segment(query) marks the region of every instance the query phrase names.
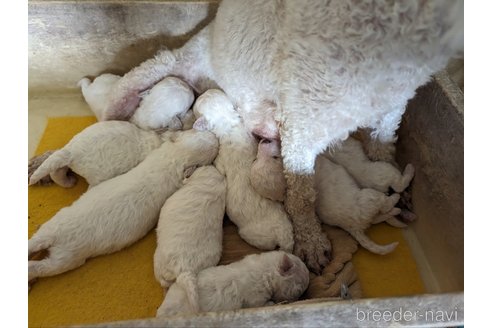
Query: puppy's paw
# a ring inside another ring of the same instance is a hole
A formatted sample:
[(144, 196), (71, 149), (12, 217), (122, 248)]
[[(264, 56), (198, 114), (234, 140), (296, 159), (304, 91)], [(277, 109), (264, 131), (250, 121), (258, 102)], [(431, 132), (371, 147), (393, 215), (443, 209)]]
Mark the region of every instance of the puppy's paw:
[[(29, 160), (28, 165), (28, 180), (30, 179), (32, 175), (47, 158), (53, 154), (54, 150), (50, 150), (40, 155), (35, 156)], [(49, 175), (45, 177), (44, 177), (37, 182), (37, 184), (42, 185), (50, 185), (54, 182), (53, 181)]]
[(404, 170), (403, 175), (408, 181), (409, 184), (411, 180), (412, 180), (415, 174), (415, 168), (411, 163), (407, 164)]
[(35, 278), (28, 281), (28, 294), (31, 290), (33, 285), (37, 282), (37, 278)]
[(322, 273), (323, 268), (328, 264), (331, 259), (331, 244), (327, 237), (320, 231), (313, 230), (310, 234), (302, 234), (296, 233), (295, 236), (294, 255), (298, 256), (302, 260), (303, 260), (309, 269), (311, 271), (318, 275)]
[(415, 214), (409, 210), (405, 209), (402, 209), (401, 213), (399, 215), (399, 219), (400, 219), (405, 223), (410, 223), (414, 221), (418, 218), (416, 214)]

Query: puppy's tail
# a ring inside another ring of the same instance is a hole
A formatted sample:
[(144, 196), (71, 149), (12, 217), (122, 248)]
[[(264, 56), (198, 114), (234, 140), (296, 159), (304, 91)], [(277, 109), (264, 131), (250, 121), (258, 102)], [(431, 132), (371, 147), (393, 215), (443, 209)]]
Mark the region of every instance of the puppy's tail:
[(64, 148), (55, 152), (44, 161), (32, 174), (29, 180), (29, 185), (33, 185), (46, 176), (62, 168), (66, 167), (70, 165), (72, 159), (70, 151)]
[(197, 275), (190, 272), (184, 272), (179, 275), (176, 280), (176, 284), (183, 288), (185, 290), (192, 313), (196, 313), (200, 312), (198, 289)]
[(398, 242), (391, 243), (383, 246), (384, 245), (379, 245), (374, 242), (367, 237), (362, 230), (356, 230), (354, 231), (350, 231), (350, 234), (359, 242), (361, 246), (370, 251), (377, 254), (383, 255), (387, 254), (391, 252), (397, 247), (398, 243)]

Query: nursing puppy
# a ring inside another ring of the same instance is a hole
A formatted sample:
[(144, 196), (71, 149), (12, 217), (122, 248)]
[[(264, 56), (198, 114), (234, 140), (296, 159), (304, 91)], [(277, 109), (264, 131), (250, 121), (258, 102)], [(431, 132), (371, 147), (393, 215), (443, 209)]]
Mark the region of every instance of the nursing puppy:
[(239, 227), (239, 234), (247, 243), (264, 250), (272, 250), (278, 247), (282, 250), (291, 252), (293, 248), (293, 234), (291, 224), (282, 204), (270, 200), (260, 196), (252, 187), (250, 183), (250, 176), (251, 166), (256, 156), (257, 147), (255, 138), (246, 130), (232, 104), (225, 94), (221, 90), (210, 89), (197, 99), (193, 109), (197, 119), (194, 125), (195, 129), (209, 130), (215, 133), (219, 140), (220, 146), (219, 153), (215, 161), (215, 166), (227, 179), (226, 212), (231, 221)]
[(129, 121), (144, 129), (162, 129), (167, 128), (176, 130), (184, 128), (182, 121), (195, 99), (193, 91), (190, 86), (181, 80), (175, 77), (167, 77), (155, 85), (149, 90), (139, 94), (142, 98), (138, 108)]
[(159, 212), (167, 198), (182, 186), (185, 174), (197, 166), (210, 164), (217, 155), (218, 147), (217, 139), (212, 133), (190, 130), (179, 134), (174, 142), (167, 142), (149, 154), (145, 160), (127, 173), (106, 181), (90, 189), (71, 205), (62, 209), (47, 222), (42, 225), (29, 241), (28, 245), (29, 259), (33, 253), (43, 250), (49, 251), (49, 256), (41, 261), (28, 261), (29, 280), (35, 278), (56, 275), (83, 265), (88, 258), (117, 251), (134, 243), (150, 231), (157, 223)]
[[(323, 153), (322, 155), (333, 162), (344, 167), (361, 188), (371, 188), (383, 192), (388, 192), (390, 187), (395, 191), (399, 193), (405, 190), (409, 185), (414, 175), (414, 166), (408, 163), (402, 175), (396, 167), (389, 163), (381, 161), (372, 161), (368, 159), (363, 150), (361, 143), (352, 137), (350, 137), (337, 148)], [(279, 142), (274, 139), (270, 140), (261, 140), (258, 147), (257, 158), (253, 164), (251, 171), (251, 180), (253, 188), (262, 196), (277, 201), (284, 201), (286, 185), (286, 183), (283, 173), (283, 167)]]
[(211, 79), (226, 93), (246, 121), (257, 116), (256, 112), (264, 110), (263, 102), (276, 103), (286, 180), (288, 185), (285, 206), (292, 220), (295, 233), (295, 254), (305, 261), (310, 269), (318, 273), (327, 262), (330, 243), (322, 232), (314, 210), (314, 168), (317, 155), (345, 139), (359, 127), (369, 128), (374, 139), (378, 139), (381, 151), (373, 150), (380, 160), (390, 159), (396, 132), (408, 100), (412, 98), (417, 88), (427, 82), (432, 74), (444, 68), (449, 58), (463, 52), (464, 26), (463, 1), (433, 0), (360, 1), (356, 0), (314, 0), (301, 7), (298, 0), (260, 1), (222, 0), (213, 21), (179, 49), (162, 51), (125, 75), (114, 88), (105, 119), (129, 119), (138, 104), (138, 94), (166, 76), (172, 75), (181, 77), (200, 93), (206, 90)]
[(370, 188), (383, 192), (388, 192), (390, 187), (397, 193), (403, 192), (409, 185), (414, 176), (415, 169), (410, 163), (406, 166), (402, 175), (396, 167), (389, 163), (382, 161), (371, 161), (366, 155), (363, 149), (361, 142), (351, 137), (350, 137), (335, 149), (324, 152), (323, 156), (335, 163), (344, 167), (347, 171), (356, 181), (361, 187)]
[(226, 184), (224, 176), (218, 172), (214, 166), (205, 166), (196, 169), (192, 175), (184, 181), (184, 186), (168, 198), (161, 210), (157, 230), (157, 246), (154, 256), (154, 269), (155, 277), (163, 287), (167, 287), (183, 272), (197, 273), (206, 268), (217, 265), (220, 259), (222, 250), (222, 237), (223, 233), (222, 226), (225, 210)]
[[(322, 221), (327, 224), (338, 226), (350, 233), (365, 248), (377, 254), (385, 254), (392, 251), (398, 243), (382, 246), (378, 245), (368, 239), (364, 232), (370, 225), (385, 221), (391, 225), (398, 227), (405, 227), (406, 225), (397, 220), (394, 216), (400, 214), (400, 209), (394, 208), (399, 199), (399, 195), (395, 194), (388, 197), (384, 193), (368, 188), (361, 189), (354, 180), (342, 166), (338, 165), (320, 155), (317, 160), (315, 175), (315, 185), (317, 192), (316, 211)], [(253, 188), (265, 197), (274, 198), (280, 201), (284, 199), (286, 184), (284, 178), (282, 161), (278, 142), (274, 140), (270, 143), (261, 141), (258, 150), (258, 157), (251, 171), (251, 181)]]
[[(181, 80), (175, 77), (167, 77), (148, 90), (139, 94), (141, 101), (138, 108), (130, 119), (130, 121), (143, 129), (150, 130), (155, 130), (167, 128), (177, 130), (183, 128), (183, 121), (188, 110), (191, 106), (194, 100), (194, 94), (190, 86)], [(78, 84), (81, 88), (84, 98), (100, 122), (107, 107), (111, 90), (121, 77), (113, 74), (102, 74), (94, 79), (92, 84), (88, 78), (81, 79)]]
[(255, 160), (251, 168), (251, 174), (250, 179), (253, 189), (262, 196), (275, 201), (283, 202), (285, 198), (285, 193), (287, 186), (287, 184), (283, 173), (284, 169), (281, 156), (280, 146), (277, 140), (274, 139), (270, 141), (261, 140), (258, 146), (257, 158)]
[(259, 307), (274, 303), (295, 301), (306, 289), (309, 283), (309, 272), (304, 263), (294, 255), (279, 251), (273, 251), (260, 254), (248, 255), (241, 260), (227, 265), (213, 267), (203, 270), (197, 275), (186, 273), (181, 274), (173, 285), (168, 290), (163, 303), (157, 312), (157, 316), (216, 311), (234, 310), (244, 308)]
[(349, 232), (361, 245), (361, 246), (374, 253), (383, 255), (393, 251), (399, 243), (396, 242), (382, 246), (375, 243), (364, 234), (365, 230), (374, 224), (389, 220), (391, 224), (395, 220), (394, 216), (400, 214), (400, 209), (394, 207), (400, 198), (400, 194), (395, 194), (388, 196), (383, 193), (373, 189), (367, 188), (361, 189), (354, 180), (343, 167), (332, 162), (320, 155), (316, 162), (315, 187), (318, 192), (316, 203), (316, 211), (322, 221), (327, 224), (337, 226)]
[(92, 187), (102, 182), (127, 172), (141, 162), (153, 150), (159, 147), (163, 141), (172, 137), (173, 132), (166, 132), (160, 135), (155, 132), (143, 130), (131, 123), (122, 121), (106, 121), (95, 123), (73, 137), (69, 143), (49, 156), (32, 174), (29, 181), (30, 185), (36, 184), (40, 179), (50, 175), (54, 182), (63, 187), (68, 188), (73, 186), (76, 182), (76, 176), (66, 174), (69, 169), (86, 179), (87, 183)]

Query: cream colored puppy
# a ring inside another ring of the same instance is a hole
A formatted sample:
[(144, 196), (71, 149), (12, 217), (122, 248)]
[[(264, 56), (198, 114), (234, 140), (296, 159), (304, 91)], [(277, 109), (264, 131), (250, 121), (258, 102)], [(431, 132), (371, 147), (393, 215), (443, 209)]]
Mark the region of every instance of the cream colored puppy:
[(193, 109), (196, 117), (194, 128), (213, 131), (219, 139), (220, 145), (219, 153), (215, 162), (215, 166), (227, 178), (226, 212), (229, 218), (238, 226), (240, 236), (251, 245), (264, 250), (272, 250), (278, 247), (282, 250), (291, 252), (294, 244), (292, 226), (282, 204), (260, 196), (252, 187), (250, 181), (250, 175), (251, 167), (256, 156), (257, 146), (254, 137), (247, 131), (229, 99), (221, 90), (210, 89), (197, 99)]
[[(322, 221), (327, 224), (338, 226), (350, 233), (365, 248), (375, 253), (384, 254), (391, 252), (397, 245), (397, 243), (381, 246), (374, 243), (363, 233), (371, 224), (385, 221), (390, 224), (397, 227), (405, 227), (406, 225), (397, 220), (394, 216), (400, 214), (400, 209), (394, 207), (400, 196), (396, 194), (388, 196), (374, 189), (366, 188), (361, 189), (350, 175), (343, 167), (332, 162), (323, 156), (319, 156), (316, 162), (315, 179), (315, 187), (317, 191), (316, 211)], [(257, 159), (254, 164), (251, 171), (251, 181), (254, 188), (265, 197), (283, 200), (286, 186), (283, 173), (283, 168), (278, 141), (260, 142)], [(384, 178), (384, 166), (382, 171), (377, 173)]]
[(319, 155), (317, 159), (315, 169), (315, 187), (318, 192), (316, 204), (316, 211), (320, 218), (324, 223), (340, 227), (348, 232), (365, 248), (374, 253), (383, 255), (393, 251), (399, 243), (396, 242), (382, 246), (375, 243), (368, 238), (363, 232), (373, 224), (389, 220), (400, 213), (400, 209), (394, 207), (400, 198), (400, 194), (395, 194), (388, 196), (383, 193), (373, 189), (367, 188), (361, 189), (353, 179), (342, 166), (338, 165)]
[(129, 121), (144, 129), (162, 129), (166, 128), (173, 129), (183, 129), (182, 120), (195, 99), (193, 91), (190, 86), (180, 79), (175, 77), (167, 77), (155, 85), (149, 90), (140, 94), (142, 99), (137, 110)]
[(257, 157), (252, 165), (250, 178), (252, 187), (262, 196), (273, 200), (283, 202), (285, 197), (287, 186), (283, 172), (284, 171), (279, 142), (276, 140), (267, 141), (265, 140), (261, 140), (258, 146)]
[(186, 171), (190, 171), (197, 166), (210, 164), (217, 155), (218, 147), (217, 139), (212, 133), (190, 130), (179, 134), (174, 142), (167, 142), (147, 156), (143, 162), (127, 173), (106, 181), (90, 189), (71, 205), (60, 210), (33, 235), (28, 244), (28, 257), (41, 250), (47, 250), (50, 256), (40, 261), (28, 261), (29, 280), (35, 278), (56, 275), (83, 265), (88, 258), (117, 251), (132, 244), (148, 233), (157, 223), (159, 212), (167, 198), (182, 186)]
[(175, 283), (171, 286), (166, 295), (163, 303), (157, 312), (157, 316), (172, 315), (190, 313), (232, 310), (243, 308), (259, 307), (274, 303), (295, 301), (306, 289), (309, 283), (309, 271), (303, 262), (296, 256), (280, 251), (273, 251), (260, 254), (249, 255), (239, 261), (226, 265), (209, 268), (202, 271), (197, 275), (186, 273), (181, 274)]
[(388, 162), (380, 161), (371, 161), (364, 152), (361, 142), (349, 136), (338, 148), (324, 152), (323, 156), (335, 163), (343, 166), (361, 187), (376, 189), (381, 192), (388, 192), (390, 186), (396, 192), (400, 193), (406, 189), (409, 185), (414, 176), (415, 170), (412, 164), (408, 164), (405, 168), (403, 174), (394, 166)]
[[(193, 91), (189, 85), (180, 79), (175, 77), (166, 77), (151, 88), (139, 95), (141, 99), (139, 106), (129, 121), (146, 130), (155, 130), (167, 128), (177, 130), (183, 128), (183, 121), (188, 110), (191, 106), (194, 100), (194, 95)], [(94, 79), (92, 83), (87, 77), (80, 80), (78, 84), (81, 88), (84, 97), (99, 121), (102, 119), (109, 100), (110, 93), (114, 85), (118, 82), (121, 77), (113, 74), (102, 74)]]
[(76, 180), (75, 176), (67, 175), (68, 168), (85, 178), (91, 187), (116, 176), (127, 172), (141, 162), (153, 150), (159, 147), (163, 141), (172, 137), (173, 132), (166, 132), (160, 135), (155, 132), (142, 130), (133, 124), (123, 121), (107, 121), (95, 123), (73, 137), (69, 143), (49, 156), (32, 174), (29, 181), (30, 185), (36, 184), (40, 179), (50, 175), (54, 182), (66, 188), (71, 187), (75, 184)]
[(214, 166), (204, 166), (195, 170), (191, 177), (184, 180), (184, 186), (170, 197), (165, 203), (161, 210), (157, 231), (157, 246), (154, 256), (154, 269), (155, 277), (163, 287), (168, 287), (180, 273), (185, 272), (197, 273), (208, 267), (217, 265), (220, 259), (222, 250), (222, 224), (225, 211), (226, 184), (224, 176), (218, 172)]

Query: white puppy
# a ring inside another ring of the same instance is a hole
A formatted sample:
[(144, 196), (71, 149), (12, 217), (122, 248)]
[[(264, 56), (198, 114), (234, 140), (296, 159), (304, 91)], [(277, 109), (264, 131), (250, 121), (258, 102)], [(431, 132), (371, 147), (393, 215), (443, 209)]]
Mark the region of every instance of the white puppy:
[(251, 174), (250, 179), (252, 187), (262, 196), (273, 200), (283, 202), (285, 197), (285, 193), (287, 186), (283, 172), (284, 168), (283, 167), (279, 142), (273, 139), (272, 141), (261, 140), (258, 146), (257, 158), (255, 160), (251, 168)]
[(145, 129), (161, 129), (166, 128), (175, 129), (182, 129), (182, 120), (194, 101), (194, 93), (190, 86), (181, 80), (175, 77), (167, 77), (155, 85), (148, 91), (141, 93), (142, 99), (137, 110), (129, 121)]
[(220, 259), (222, 250), (222, 224), (225, 211), (226, 184), (224, 176), (218, 172), (214, 166), (205, 166), (195, 170), (191, 177), (184, 180), (184, 186), (170, 197), (165, 203), (161, 210), (157, 231), (157, 246), (154, 256), (154, 269), (155, 277), (163, 287), (168, 287), (182, 271), (196, 273), (208, 267), (217, 265)]
[(390, 186), (394, 191), (399, 193), (404, 191), (409, 185), (414, 175), (415, 170), (412, 164), (407, 165), (402, 175), (398, 169), (388, 162), (380, 161), (371, 161), (366, 155), (363, 149), (361, 142), (351, 137), (350, 137), (335, 149), (324, 152), (323, 155), (330, 160), (344, 167), (357, 182), (362, 187), (375, 189), (381, 192), (387, 192)]
[(29, 185), (35, 184), (41, 179), (48, 175), (59, 185), (68, 188), (75, 184), (76, 178), (67, 174), (68, 168), (86, 179), (91, 187), (128, 171), (141, 162), (153, 150), (159, 147), (163, 141), (171, 137), (173, 132), (166, 132), (160, 135), (153, 131), (145, 131), (128, 122), (120, 121), (106, 121), (95, 123), (73, 137), (70, 142), (61, 149), (56, 151), (43, 162), (30, 177)]
[[(176, 130), (182, 129), (184, 117), (194, 100), (194, 93), (190, 86), (181, 80), (175, 77), (166, 77), (155, 85), (150, 89), (140, 94), (142, 99), (136, 111), (130, 119), (131, 122), (144, 129), (148, 130), (152, 129), (154, 130), (168, 128)], [(101, 120), (108, 103), (111, 90), (113, 86), (121, 77), (110, 74), (102, 74), (91, 83), (88, 78), (84, 78), (77, 83), (80, 86), (85, 99), (98, 119)]]
[(327, 224), (337, 226), (347, 231), (365, 248), (374, 253), (381, 254), (386, 254), (394, 250), (398, 244), (397, 242), (382, 246), (375, 244), (363, 232), (373, 224), (392, 219), (400, 213), (400, 209), (394, 208), (400, 197), (399, 193), (388, 196), (383, 193), (376, 190), (367, 188), (361, 189), (354, 180), (343, 167), (332, 162), (320, 155), (316, 161), (315, 174), (315, 187), (318, 192), (316, 204), (316, 211), (322, 221)]
[[(319, 156), (316, 163), (315, 180), (315, 187), (318, 192), (316, 206), (317, 213), (322, 221), (327, 224), (338, 226), (351, 233), (361, 245), (374, 253), (383, 254), (390, 252), (396, 247), (397, 243), (384, 246), (377, 245), (367, 238), (363, 231), (372, 224), (384, 221), (396, 227), (406, 227), (393, 216), (399, 214), (400, 209), (394, 208), (399, 199), (399, 195), (395, 194), (388, 197), (383, 193), (376, 190), (367, 188), (361, 189), (355, 181), (343, 167), (332, 162), (323, 156)], [(251, 170), (251, 183), (258, 192), (266, 197), (284, 200), (286, 185), (284, 178), (282, 162), (278, 142), (274, 140), (270, 142), (260, 142), (257, 159)], [(386, 179), (384, 166), (382, 171), (377, 173), (382, 179)]]
[(40, 261), (29, 261), (28, 265), (29, 279), (59, 274), (83, 265), (88, 258), (117, 251), (132, 244), (144, 236), (156, 225), (159, 212), (167, 198), (181, 187), (186, 171), (200, 165), (208, 165), (215, 159), (218, 149), (218, 141), (212, 133), (191, 130), (180, 133), (174, 142), (167, 142), (153, 152), (139, 165), (127, 173), (106, 181), (90, 189), (70, 206), (62, 209), (36, 232), (29, 241), (28, 246), (29, 258), (35, 251), (48, 250), (50, 256)]
[(163, 303), (157, 312), (157, 316), (216, 311), (233, 310), (243, 308), (259, 307), (274, 303), (297, 300), (309, 285), (309, 271), (302, 261), (296, 256), (280, 251), (273, 251), (260, 254), (249, 255), (239, 261), (227, 265), (214, 267), (203, 270), (197, 276), (185, 272), (179, 276), (175, 284), (171, 286), (166, 295)]
[(253, 189), (250, 183), (250, 170), (256, 155), (257, 146), (254, 137), (247, 131), (229, 99), (222, 91), (211, 89), (200, 96), (195, 103), (193, 110), (197, 119), (193, 127), (200, 129), (207, 129), (215, 133), (219, 139), (220, 145), (219, 153), (215, 161), (215, 165), (219, 171), (226, 176), (227, 184), (226, 212), (229, 218), (238, 226), (240, 236), (248, 243), (258, 248), (266, 250), (272, 250), (279, 246), (281, 250), (291, 252), (293, 248), (293, 235), (292, 226), (282, 204), (262, 197)]

